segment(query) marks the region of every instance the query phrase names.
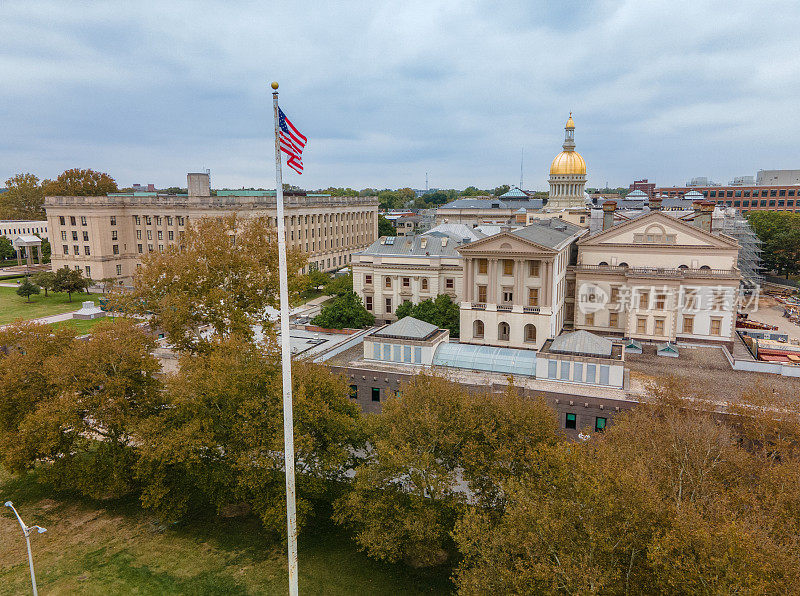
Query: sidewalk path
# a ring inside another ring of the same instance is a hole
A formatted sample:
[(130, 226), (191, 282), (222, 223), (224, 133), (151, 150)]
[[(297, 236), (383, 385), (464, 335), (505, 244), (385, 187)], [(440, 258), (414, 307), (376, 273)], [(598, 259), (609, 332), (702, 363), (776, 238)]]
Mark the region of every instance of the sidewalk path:
[[(77, 309), (73, 311), (32, 319), (25, 321), (40, 324), (48, 324), (60, 322), (70, 320), (73, 318), (73, 314), (81, 309)], [(0, 330), (12, 325), (11, 323), (6, 325), (0, 325)]]

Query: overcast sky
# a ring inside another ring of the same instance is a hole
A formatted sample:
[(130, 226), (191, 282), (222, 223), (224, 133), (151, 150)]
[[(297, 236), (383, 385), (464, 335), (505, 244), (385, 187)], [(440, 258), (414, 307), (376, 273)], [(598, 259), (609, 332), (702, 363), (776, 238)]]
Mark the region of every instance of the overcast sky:
[(642, 176), (669, 186), (703, 174), (721, 182), (762, 169), (800, 168), (800, 2), (732, 2), (519, 2), (185, 2), (0, 2), (0, 181), (25, 170), (50, 178), (70, 167), (89, 167), (111, 173), (121, 186), (152, 182), (161, 187), (186, 185), (185, 172), (210, 168), (213, 187), (274, 186), (270, 80), (281, 81), (281, 107), (309, 139), (303, 177), (286, 171), (283, 180), (307, 188), (335, 186), (424, 188), (426, 170), (432, 188), (519, 184), (521, 150), (524, 146), (524, 186), (546, 189), (549, 164), (563, 142), (563, 126), (570, 110), (574, 111), (577, 150), (586, 158), (589, 186), (625, 185)]

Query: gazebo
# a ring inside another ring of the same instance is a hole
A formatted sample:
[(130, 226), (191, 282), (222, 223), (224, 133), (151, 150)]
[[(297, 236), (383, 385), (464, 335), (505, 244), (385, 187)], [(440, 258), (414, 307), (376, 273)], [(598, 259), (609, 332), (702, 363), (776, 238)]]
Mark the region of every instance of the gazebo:
[(38, 236), (32, 235), (20, 235), (12, 240), (12, 245), (16, 253), (18, 265), (22, 266), (22, 254), (25, 253), (26, 263), (29, 267), (35, 264), (33, 253), (35, 248), (37, 253), (36, 258), (39, 264), (42, 264), (41, 244), (41, 240)]

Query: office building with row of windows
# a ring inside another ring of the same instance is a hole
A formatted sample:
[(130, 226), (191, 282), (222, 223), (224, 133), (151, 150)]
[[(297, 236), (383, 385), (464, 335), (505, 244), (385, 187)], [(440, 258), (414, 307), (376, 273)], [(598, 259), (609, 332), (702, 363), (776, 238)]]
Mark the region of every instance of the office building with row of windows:
[(691, 200), (705, 200), (712, 201), (719, 206), (736, 208), (743, 213), (753, 210), (771, 210), (800, 212), (800, 185), (753, 185), (747, 186), (735, 185), (725, 186), (696, 186), (674, 187), (658, 187), (654, 190), (654, 194), (663, 198), (685, 198)]
[(48, 239), (48, 226), (47, 221), (33, 220), (0, 220), (0, 235), (5, 237), (12, 241), (19, 236), (27, 236), (34, 235), (43, 240)]
[[(168, 245), (179, 244), (191, 222), (202, 217), (216, 217), (234, 214), (244, 217), (270, 217), (275, 225), (276, 202), (275, 191), (217, 191), (212, 197), (209, 174), (188, 174), (188, 194), (165, 194), (150, 192), (111, 193), (105, 196), (71, 197), (46, 197), (45, 206), (52, 247), (52, 261), (54, 269), (65, 266), (82, 270), (86, 276), (94, 279), (115, 278), (122, 284), (129, 284), (143, 255), (157, 251), (162, 252)], [(376, 197), (334, 197), (323, 194), (287, 193), (284, 198), (287, 247), (305, 252), (308, 256), (309, 267), (330, 271), (349, 265), (353, 254), (369, 246), (377, 237), (378, 215), (378, 201)]]

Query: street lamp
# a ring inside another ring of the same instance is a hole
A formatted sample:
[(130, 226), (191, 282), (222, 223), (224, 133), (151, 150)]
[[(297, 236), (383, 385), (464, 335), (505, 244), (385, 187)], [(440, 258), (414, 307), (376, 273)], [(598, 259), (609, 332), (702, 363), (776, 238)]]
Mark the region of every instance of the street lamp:
[(46, 529), (37, 525), (28, 527), (23, 521), (14, 507), (11, 501), (5, 502), (5, 506), (10, 508), (14, 513), (17, 518), (26, 540), (28, 557), (32, 584), (33, 594), (34, 596), (38, 596), (38, 592), (36, 582), (32, 554), (29, 537), (31, 531), (35, 529), (41, 534), (47, 531)]

